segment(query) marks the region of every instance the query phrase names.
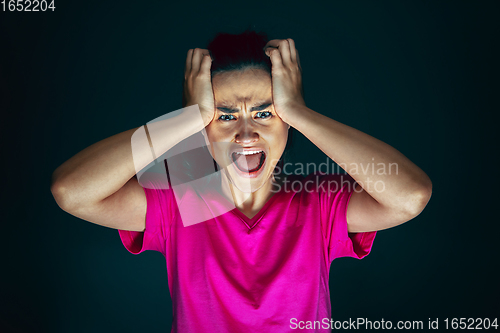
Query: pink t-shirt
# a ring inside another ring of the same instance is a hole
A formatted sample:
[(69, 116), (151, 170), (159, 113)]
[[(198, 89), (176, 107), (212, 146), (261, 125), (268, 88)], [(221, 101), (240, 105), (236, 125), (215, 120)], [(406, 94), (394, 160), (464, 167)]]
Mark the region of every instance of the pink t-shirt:
[[(169, 288), (173, 304), (173, 321), (172, 332), (223, 332), (227, 333), (242, 332), (283, 332), (300, 331), (294, 323), (301, 321), (322, 321), (331, 318), (331, 308), (329, 286), (329, 271), (332, 260), (341, 257), (364, 258), (370, 251), (377, 232), (347, 233), (346, 209), (355, 185), (353, 180), (348, 174), (322, 175), (312, 174), (306, 177), (289, 175), (289, 187), (282, 186), (280, 192), (275, 193), (256, 216), (250, 219), (236, 209), (204, 222), (186, 226), (182, 223), (173, 190), (144, 188), (147, 199), (146, 228), (144, 232), (124, 231), (119, 229), (121, 240), (128, 251), (136, 255), (148, 249), (161, 252), (166, 258)], [(226, 200), (217, 192), (203, 195), (187, 190), (181, 200), (188, 200), (194, 209)], [(307, 332), (330, 332), (324, 325), (316, 329)]]

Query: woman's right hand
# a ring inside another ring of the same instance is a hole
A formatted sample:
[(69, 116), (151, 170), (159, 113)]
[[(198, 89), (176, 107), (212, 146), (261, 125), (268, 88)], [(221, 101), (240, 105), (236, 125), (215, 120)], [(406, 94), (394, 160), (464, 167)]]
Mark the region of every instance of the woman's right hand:
[(211, 81), (211, 73), (210, 71), (212, 59), (208, 50), (196, 48), (188, 50), (186, 61), (183, 92), (183, 102), (185, 107), (198, 104), (205, 127), (213, 120), (215, 112), (215, 104)]

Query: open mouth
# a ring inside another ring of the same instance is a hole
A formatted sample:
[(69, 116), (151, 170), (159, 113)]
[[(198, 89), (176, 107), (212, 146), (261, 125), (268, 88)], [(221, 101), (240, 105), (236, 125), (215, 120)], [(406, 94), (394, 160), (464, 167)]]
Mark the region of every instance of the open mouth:
[(241, 151), (232, 153), (232, 159), (237, 168), (242, 172), (250, 174), (258, 172), (264, 164), (266, 157), (265, 152), (261, 150), (262, 151)]

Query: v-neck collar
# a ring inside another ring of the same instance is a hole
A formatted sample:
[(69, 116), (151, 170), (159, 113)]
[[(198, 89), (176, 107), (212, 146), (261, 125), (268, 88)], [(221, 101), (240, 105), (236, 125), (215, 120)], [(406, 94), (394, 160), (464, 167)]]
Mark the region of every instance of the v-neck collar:
[[(278, 196), (282, 194), (280, 190), (270, 197), (264, 205), (254, 217), (250, 218), (248, 217), (234, 205), (235, 204), (230, 202), (222, 193), (217, 190), (211, 190), (204, 194), (212, 200), (218, 200), (216, 201), (222, 200), (228, 204), (236, 208), (228, 211), (228, 213), (232, 213), (238, 217), (245, 224), (249, 230), (253, 229), (260, 221), (271, 204), (275, 201)], [(210, 188), (212, 184), (212, 182), (217, 181), (216, 179), (211, 179), (207, 187)]]
[(247, 217), (241, 210), (236, 207), (231, 212), (241, 219), (245, 224), (248, 228), (250, 230), (252, 229), (258, 224), (269, 207), (274, 201), (279, 194), (279, 192), (277, 192), (269, 199), (268, 200), (255, 216), (251, 218)]

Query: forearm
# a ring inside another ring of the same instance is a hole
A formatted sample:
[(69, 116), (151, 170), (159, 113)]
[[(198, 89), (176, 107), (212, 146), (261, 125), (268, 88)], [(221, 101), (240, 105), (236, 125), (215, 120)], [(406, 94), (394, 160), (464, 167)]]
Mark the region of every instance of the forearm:
[(431, 187), (431, 182), (428, 176), (417, 166), (393, 147), (367, 134), (322, 115), (304, 106), (299, 108), (287, 122), (303, 134), (358, 182), (378, 203), (390, 208), (397, 209), (418, 210), (418, 206), (430, 195)]
[(148, 141), (144, 127), (133, 128), (100, 141), (86, 148), (68, 160), (56, 169), (52, 176), (51, 190), (59, 204), (69, 208), (94, 204), (108, 197), (117, 191), (140, 170), (152, 162), (154, 158), (160, 156), (180, 141), (203, 129), (202, 121), (196, 115), (194, 108), (189, 108), (188, 112), (184, 112), (174, 117), (156, 122), (146, 127), (154, 147), (154, 156)]

